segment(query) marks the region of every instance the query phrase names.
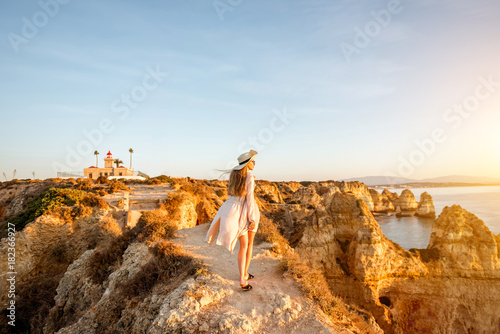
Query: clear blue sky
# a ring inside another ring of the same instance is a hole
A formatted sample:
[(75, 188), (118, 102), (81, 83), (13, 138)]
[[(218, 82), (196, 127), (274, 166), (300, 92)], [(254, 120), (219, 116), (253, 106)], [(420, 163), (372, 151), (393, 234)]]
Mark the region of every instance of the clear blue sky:
[[(213, 178), (215, 168), (223, 169), (235, 164), (238, 155), (251, 147), (259, 151), (255, 172), (258, 178), (273, 180), (322, 180), (389, 174), (414, 178), (423, 178), (454, 174), (500, 177), (500, 16), (500, 3), (492, 0), (400, 1), (328, 1), (306, 0), (269, 1), (255, 0), (114, 1), (42, 0), (2, 2), (0, 6), (0, 53), (0, 111), (1, 115), (0, 150), (0, 170), (10, 177), (16, 168), (18, 178), (30, 178), (34, 170), (38, 178), (55, 177), (57, 169), (80, 171), (95, 163), (94, 149), (100, 151), (99, 166), (107, 151), (129, 164), (129, 148), (134, 148), (133, 167), (148, 174)], [(460, 104), (468, 106), (460, 112), (453, 107)], [(83, 132), (93, 133), (93, 144)]]

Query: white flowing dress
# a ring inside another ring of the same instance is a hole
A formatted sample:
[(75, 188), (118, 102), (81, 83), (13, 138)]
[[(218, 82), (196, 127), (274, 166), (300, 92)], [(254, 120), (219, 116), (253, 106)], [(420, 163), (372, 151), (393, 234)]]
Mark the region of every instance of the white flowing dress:
[(247, 176), (245, 184), (246, 188), (246, 195), (241, 197), (235, 196), (229, 196), (219, 209), (209, 228), (205, 241), (212, 245), (215, 239), (217, 245), (224, 245), (232, 254), (237, 240), (241, 236), (247, 234), (250, 221), (256, 222), (256, 227), (251, 231), (256, 233), (260, 219), (260, 212), (254, 196), (254, 191), (255, 185), (254, 176), (251, 172), (247, 171)]

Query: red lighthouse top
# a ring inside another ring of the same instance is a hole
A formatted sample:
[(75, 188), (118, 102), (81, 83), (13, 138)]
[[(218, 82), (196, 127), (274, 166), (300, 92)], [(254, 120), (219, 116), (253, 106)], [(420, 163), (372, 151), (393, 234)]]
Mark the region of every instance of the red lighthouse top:
[(109, 150), (107, 154), (108, 157), (113, 155), (111, 153)]

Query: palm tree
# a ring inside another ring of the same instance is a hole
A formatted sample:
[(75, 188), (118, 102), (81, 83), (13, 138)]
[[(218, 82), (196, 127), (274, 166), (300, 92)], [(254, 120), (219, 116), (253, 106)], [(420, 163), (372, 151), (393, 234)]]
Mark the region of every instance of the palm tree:
[(123, 161), (117, 158), (117, 159), (114, 160), (114, 164), (115, 162), (117, 169), (119, 166), (119, 164), (123, 163)]
[(132, 169), (132, 155), (134, 152), (132, 148), (129, 149), (130, 155), (130, 169)]
[(96, 157), (96, 167), (98, 167), (98, 157), (99, 153), (96, 149), (94, 152), (94, 154)]

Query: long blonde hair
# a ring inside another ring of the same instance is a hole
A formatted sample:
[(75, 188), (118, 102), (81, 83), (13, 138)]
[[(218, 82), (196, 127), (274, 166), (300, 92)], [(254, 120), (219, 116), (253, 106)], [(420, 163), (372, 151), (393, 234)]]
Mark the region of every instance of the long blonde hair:
[(247, 166), (246, 166), (240, 170), (235, 170), (231, 171), (228, 184), (228, 195), (240, 197), (246, 195), (246, 187), (247, 170)]

